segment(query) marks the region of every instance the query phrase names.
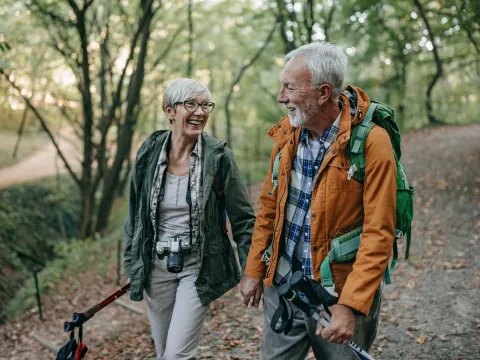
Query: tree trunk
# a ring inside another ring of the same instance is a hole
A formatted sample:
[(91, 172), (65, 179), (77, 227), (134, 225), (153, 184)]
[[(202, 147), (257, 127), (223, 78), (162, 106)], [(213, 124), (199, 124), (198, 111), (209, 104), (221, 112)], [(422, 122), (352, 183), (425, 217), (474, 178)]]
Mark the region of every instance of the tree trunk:
[(328, 16), (325, 23), (324, 30), (325, 40), (326, 42), (330, 41), (329, 34), (330, 28), (332, 24), (333, 17), (336, 9), (335, 4), (332, 4), (332, 6), (328, 14)]
[[(468, 39), (469, 39), (477, 53), (480, 57), (480, 47), (476, 39), (475, 38), (469, 23), (468, 22), (464, 17), (463, 14), (468, 12), (467, 11), (466, 9), (467, 5), (465, 0), (462, 0), (460, 9), (458, 12), (459, 18), (462, 26), (461, 27), (467, 34)], [(472, 22), (475, 24), (476, 23), (475, 19), (475, 15)]]
[(401, 62), (400, 73), (400, 84), (399, 88), (400, 96), (398, 111), (398, 118), (397, 116), (398, 121), (395, 121), (399, 124), (400, 130), (403, 130), (405, 126), (405, 100), (407, 83), (407, 79), (408, 59), (405, 57), (403, 57)]
[(286, 33), (287, 30), (286, 27), (287, 20), (286, 20), (284, 12), (284, 8), (285, 4), (282, 0), (276, 0), (277, 12), (278, 13), (274, 14), (276, 21), (279, 25), (279, 28), (280, 36), (282, 40), (284, 47), (284, 53), (286, 54), (295, 49), (295, 45), (294, 41), (290, 41), (287, 36)]
[(25, 125), (27, 117), (28, 111), (28, 106), (25, 106), (25, 108), (23, 114), (21, 123), (19, 128), (17, 132), (18, 136), (17, 140), (15, 144), (12, 156), (13, 159), (15, 159), (17, 154), (21, 139), (23, 135)]
[(127, 157), (126, 162), (127, 160), (127, 165), (124, 171), (123, 176), (120, 180), (120, 181), (117, 187), (117, 194), (115, 194), (119, 197), (123, 197), (125, 195), (125, 191), (127, 183), (130, 178), (130, 174), (132, 165), (132, 160), (131, 162), (130, 157)]
[(430, 82), (427, 89), (426, 94), (426, 99), (425, 103), (426, 107), (428, 120), (430, 124), (438, 124), (444, 123), (437, 119), (434, 114), (433, 109), (432, 102), (432, 98), (431, 100), (433, 89), (437, 82), (443, 74), (442, 62), (439, 56), (437, 47), (431, 27), (422, 5), (419, 0), (414, 0), (414, 4), (415, 3), (425, 24), (425, 26), (428, 32), (428, 35), (433, 47), (433, 53), (436, 66), (436, 72)]
[(188, 15), (189, 33), (189, 37), (188, 41), (189, 47), (188, 56), (187, 73), (187, 77), (190, 78), (192, 77), (193, 69), (193, 46), (194, 32), (193, 27), (192, 12), (193, 0), (188, 0)]
[(227, 142), (230, 148), (233, 148), (232, 140), (231, 121), (229, 106), (234, 90), (235, 86), (239, 83), (243, 76), (245, 72), (261, 55), (271, 40), (274, 32), (277, 26), (276, 22), (268, 34), (268, 35), (264, 43), (261, 48), (257, 50), (257, 51), (250, 61), (245, 65), (242, 66), (237, 76), (234, 80), (231, 85), (230, 90), (226, 98), (225, 105), (225, 110), (227, 130)]
[(143, 83), (145, 71), (145, 63), (150, 35), (150, 25), (154, 14), (152, 10), (152, 2), (151, 0), (144, 6), (144, 11), (149, 13), (144, 21), (146, 22), (143, 29), (141, 45), (137, 65), (135, 71), (132, 75), (128, 89), (127, 100), (127, 107), (125, 115), (125, 121), (120, 131), (118, 142), (118, 147), (113, 164), (104, 179), (102, 197), (98, 208), (95, 231), (100, 233), (106, 228), (115, 196), (115, 192), (120, 176), (123, 164), (126, 158), (130, 156), (131, 146), (133, 135), (138, 118), (140, 102), (140, 93)]
[[(214, 80), (212, 68), (210, 68), (209, 71), (210, 78), (209, 89), (212, 94), (214, 91)], [(214, 137), (216, 137), (216, 128), (215, 121), (210, 120), (211, 125), (212, 135)]]
[(92, 192), (92, 171), (93, 149), (92, 138), (94, 117), (93, 116), (92, 98), (90, 89), (91, 83), (89, 64), (88, 44), (88, 40), (85, 21), (85, 13), (81, 11), (77, 13), (77, 29), (80, 37), (82, 58), (82, 64), (81, 62), (83, 80), (82, 87), (83, 121), (84, 120), (83, 126), (84, 138), (83, 136), (84, 154), (82, 166), (81, 191), (81, 221), (80, 234), (81, 238), (88, 238), (91, 234), (92, 217), (94, 205), (94, 195)]

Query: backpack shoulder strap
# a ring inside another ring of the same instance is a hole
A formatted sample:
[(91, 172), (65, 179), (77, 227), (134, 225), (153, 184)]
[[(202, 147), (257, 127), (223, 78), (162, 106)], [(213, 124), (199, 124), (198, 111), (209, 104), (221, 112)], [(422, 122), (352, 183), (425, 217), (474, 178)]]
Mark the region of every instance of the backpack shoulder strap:
[(350, 139), (348, 151), (350, 163), (350, 167), (348, 173), (348, 179), (350, 180), (352, 175), (358, 183), (364, 183), (365, 171), (365, 147), (366, 139), (370, 131), (373, 127), (375, 125), (372, 120), (377, 104), (372, 102), (371, 103), (362, 123), (352, 128), (351, 139)]
[(272, 179), (271, 179), (274, 186), (268, 193), (270, 194), (268, 195), (273, 195), (274, 192), (278, 185), (278, 171), (279, 163), (281, 155), (281, 149), (280, 149), (275, 158), (272, 170)]
[(213, 184), (214, 186), (214, 190), (218, 200), (218, 210), (219, 222), (221, 225), (222, 233), (223, 231), (226, 235), (228, 232), (226, 225), (226, 215), (225, 200), (225, 196), (223, 186), (223, 159), (219, 162), (219, 167), (216, 175), (215, 175)]

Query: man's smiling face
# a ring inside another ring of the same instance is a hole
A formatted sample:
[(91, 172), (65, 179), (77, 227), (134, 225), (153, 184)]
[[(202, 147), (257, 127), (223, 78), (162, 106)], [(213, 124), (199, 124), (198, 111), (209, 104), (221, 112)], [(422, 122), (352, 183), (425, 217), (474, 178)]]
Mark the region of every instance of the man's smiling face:
[(293, 127), (300, 127), (306, 125), (311, 117), (319, 111), (319, 106), (316, 101), (315, 92), (311, 85), (311, 75), (303, 56), (296, 56), (286, 64), (281, 75), (281, 88), (278, 96), (277, 101), (285, 106), (289, 112), (290, 122)]

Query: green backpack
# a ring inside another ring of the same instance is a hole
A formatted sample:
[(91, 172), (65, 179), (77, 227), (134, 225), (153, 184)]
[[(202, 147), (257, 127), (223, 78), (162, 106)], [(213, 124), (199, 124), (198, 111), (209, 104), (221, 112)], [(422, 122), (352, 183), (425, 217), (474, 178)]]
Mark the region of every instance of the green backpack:
[[(363, 122), (352, 128), (348, 151), (350, 168), (347, 174), (348, 180), (352, 178), (363, 185), (365, 176), (365, 145), (368, 134), (375, 124), (386, 130), (390, 137), (393, 149), (397, 170), (396, 224), (392, 263), (387, 269), (384, 275), (385, 284), (391, 284), (390, 273), (394, 268), (398, 259), (397, 239), (406, 236), (405, 259), (408, 259), (411, 239), (411, 224), (413, 217), (413, 198), (414, 188), (409, 185), (403, 165), (400, 161), (401, 155), (401, 139), (398, 127), (394, 121), (394, 112), (391, 108), (384, 104), (372, 101)], [(342, 263), (354, 260), (359, 246), (363, 227), (358, 227), (350, 232), (332, 240), (331, 248), (327, 257), (321, 265), (322, 286), (333, 291), (334, 286), (330, 266), (332, 262)], [(278, 184), (278, 165), (280, 157), (280, 151), (275, 158), (272, 173), (272, 180), (274, 188), (268, 193), (272, 194)], [(271, 249), (267, 249), (264, 256), (268, 259)]]
[[(351, 136), (348, 149), (350, 168), (347, 175), (349, 179), (353, 178), (358, 182), (363, 184), (365, 177), (365, 145), (367, 137), (372, 128), (376, 125), (385, 129), (389, 135), (392, 144), (397, 171), (396, 224), (392, 263), (385, 271), (384, 280), (386, 284), (391, 284), (390, 273), (396, 265), (398, 258), (397, 240), (405, 236), (406, 238), (405, 259), (408, 259), (411, 239), (411, 224), (413, 217), (413, 198), (414, 188), (410, 186), (403, 165), (400, 160), (401, 156), (401, 140), (400, 133), (394, 119), (394, 111), (384, 103), (372, 102), (362, 123), (352, 128)], [(332, 240), (331, 249), (327, 257), (321, 265), (322, 285), (327, 288), (334, 287), (329, 263), (334, 261), (340, 263), (354, 260), (360, 243), (361, 234), (363, 229), (359, 227), (346, 234)]]

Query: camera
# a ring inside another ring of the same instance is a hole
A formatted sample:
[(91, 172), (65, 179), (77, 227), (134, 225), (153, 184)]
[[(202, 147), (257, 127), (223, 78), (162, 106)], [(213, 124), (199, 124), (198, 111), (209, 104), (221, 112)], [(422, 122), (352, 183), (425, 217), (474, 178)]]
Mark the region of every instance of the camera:
[(162, 261), (166, 255), (167, 257), (167, 270), (172, 273), (178, 273), (183, 270), (184, 260), (184, 256), (191, 253), (191, 245), (189, 240), (179, 236), (175, 236), (165, 239), (167, 240), (158, 241), (156, 245), (157, 257)]

